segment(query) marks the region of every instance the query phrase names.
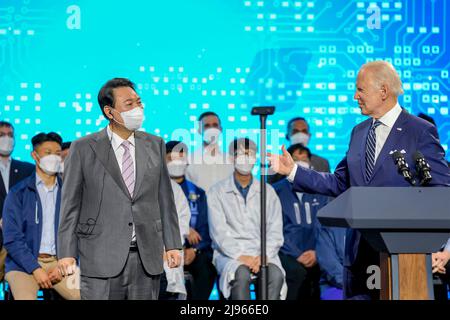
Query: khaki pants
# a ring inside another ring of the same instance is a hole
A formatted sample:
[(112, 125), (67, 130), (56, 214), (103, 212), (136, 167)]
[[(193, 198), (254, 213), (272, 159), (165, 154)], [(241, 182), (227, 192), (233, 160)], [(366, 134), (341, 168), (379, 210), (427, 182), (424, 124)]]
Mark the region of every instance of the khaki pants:
[[(18, 271), (11, 271), (6, 274), (6, 279), (12, 291), (13, 296), (15, 300), (36, 300), (39, 286), (33, 275)], [(80, 278), (79, 267), (77, 270), (73, 275), (64, 278), (58, 283), (53, 285), (53, 289), (61, 295), (66, 300), (80, 300), (79, 280)], [(57, 266), (57, 261), (56, 257), (52, 257), (48, 258), (39, 258), (38, 261), (42, 268), (47, 272)]]
[(3, 246), (1, 249), (0, 247), (0, 281), (3, 281), (5, 274), (5, 262), (7, 254), (6, 250)]

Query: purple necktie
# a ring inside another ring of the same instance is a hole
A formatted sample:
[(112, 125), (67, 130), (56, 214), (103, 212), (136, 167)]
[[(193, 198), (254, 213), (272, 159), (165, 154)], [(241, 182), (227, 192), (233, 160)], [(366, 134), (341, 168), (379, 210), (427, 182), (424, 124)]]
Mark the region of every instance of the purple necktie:
[(131, 197), (133, 196), (135, 182), (134, 165), (129, 148), (131, 143), (127, 140), (124, 140), (121, 145), (124, 149), (124, 152), (122, 160), (122, 175), (123, 179)]

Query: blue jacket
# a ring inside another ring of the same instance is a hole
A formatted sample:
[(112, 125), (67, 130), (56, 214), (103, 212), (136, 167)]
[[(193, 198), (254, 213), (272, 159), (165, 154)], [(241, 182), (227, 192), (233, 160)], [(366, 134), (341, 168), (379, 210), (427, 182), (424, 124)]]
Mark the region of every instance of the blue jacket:
[(198, 244), (193, 247), (199, 250), (204, 251), (211, 250), (211, 239), (209, 234), (208, 217), (208, 213), (207, 200), (206, 196), (205, 191), (186, 179), (180, 184), (180, 185), (189, 203), (191, 214), (190, 227), (196, 230), (200, 235), (202, 239)]
[[(327, 204), (329, 200), (327, 197), (321, 195), (304, 193), (302, 197), (302, 201), (301, 205), (298, 197), (291, 184), (287, 179), (284, 179), (272, 185), (279, 196), (282, 207), (283, 217), (283, 227), (284, 243), (280, 250), (284, 254), (289, 255), (295, 258), (299, 257), (304, 252), (310, 250), (316, 250), (317, 227), (318, 223), (317, 216), (318, 210)], [(307, 210), (306, 206), (309, 206), (309, 210)]]
[(343, 273), (344, 275), (343, 266), (345, 242), (346, 228), (328, 227), (322, 226), (319, 222), (318, 227), (316, 247), (316, 254), (318, 263), (322, 272), (321, 279), (321, 284), (327, 284), (330, 286), (342, 289), (343, 287)]
[[(12, 159), (10, 168), (9, 177), (9, 183), (8, 188), (9, 190), (15, 185), (27, 177), (32, 173), (33, 173), (35, 169), (35, 165), (27, 162), (24, 162)], [(0, 220), (2, 217), (2, 211), (4, 203), (7, 193), (5, 187), (5, 183), (0, 173)], [(0, 249), (3, 244), (3, 238), (2, 233), (0, 227)]]
[[(42, 233), (42, 226), (43, 222), (41, 201), (36, 186), (36, 174), (32, 173), (30, 176), (14, 186), (9, 192), (5, 200), (3, 211), (3, 227), (4, 245), (8, 253), (6, 260), (6, 272), (15, 271), (25, 272), (31, 274), (35, 269), (39, 268), (38, 259)], [(55, 217), (55, 239), (57, 239), (57, 231), (59, 223), (59, 217), (61, 198), (61, 193), (62, 183), (58, 176), (58, 187)]]

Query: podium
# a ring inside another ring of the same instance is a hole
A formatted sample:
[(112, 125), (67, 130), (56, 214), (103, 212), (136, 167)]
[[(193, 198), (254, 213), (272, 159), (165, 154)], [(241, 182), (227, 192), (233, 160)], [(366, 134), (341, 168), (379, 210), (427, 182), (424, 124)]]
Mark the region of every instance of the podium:
[(318, 218), (322, 225), (357, 229), (371, 246), (380, 253), (381, 288), (380, 299), (385, 300), (434, 300), (431, 261), (431, 253), (439, 251), (450, 237), (450, 188), (442, 187), (415, 188), (411, 187), (352, 187), (318, 211)]

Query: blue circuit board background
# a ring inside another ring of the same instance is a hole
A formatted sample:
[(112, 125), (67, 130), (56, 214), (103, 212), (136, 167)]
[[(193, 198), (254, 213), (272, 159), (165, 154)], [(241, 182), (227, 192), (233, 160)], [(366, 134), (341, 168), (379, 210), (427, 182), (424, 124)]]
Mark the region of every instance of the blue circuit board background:
[[(107, 79), (118, 76), (131, 78), (136, 84), (145, 104), (144, 130), (170, 140), (175, 129), (184, 128), (195, 134), (195, 122), (199, 114), (208, 110), (217, 112), (221, 116), (224, 128), (239, 129), (242, 136), (259, 127), (258, 119), (249, 114), (253, 105), (275, 105), (278, 111), (267, 122), (272, 135), (283, 143), (286, 123), (292, 116), (304, 116), (309, 120), (313, 134), (311, 145), (312, 151), (329, 159), (333, 168), (345, 154), (352, 127), (363, 120), (353, 96), (357, 71), (362, 64), (373, 59), (388, 59), (398, 69), (404, 84), (405, 94), (400, 100), (403, 107), (415, 114), (422, 112), (431, 115), (437, 123), (442, 144), (447, 151), (450, 137), (449, 133), (448, 94), (449, 89), (448, 24), (445, 18), (450, 3), (444, 0), (369, 1), (329, 0), (306, 1), (256, 0), (183, 0), (161, 1), (129, 0), (125, 2), (109, 0), (0, 0), (0, 118), (13, 122), (18, 134), (14, 158), (30, 160), (31, 137), (39, 131), (57, 131), (68, 141), (99, 130), (106, 125), (96, 100), (99, 88)], [(370, 28), (374, 15), (373, 6), (379, 9), (379, 28)], [(190, 145), (195, 148), (195, 140)]]

